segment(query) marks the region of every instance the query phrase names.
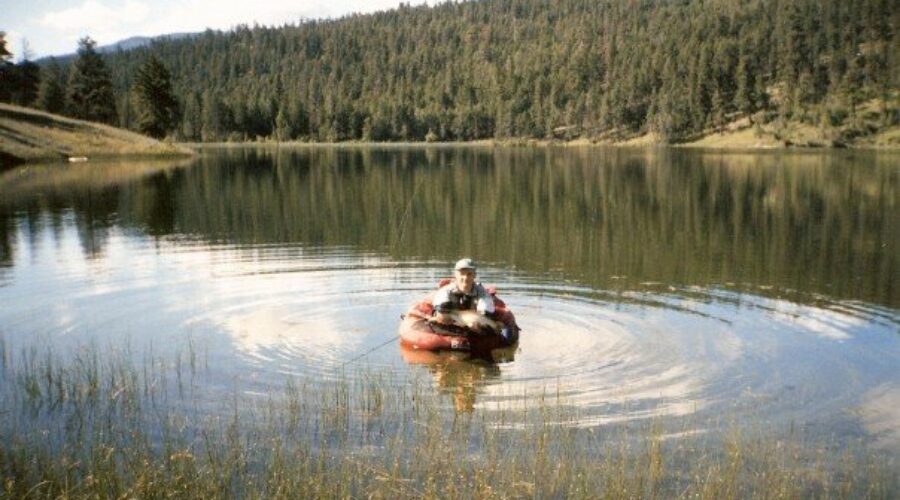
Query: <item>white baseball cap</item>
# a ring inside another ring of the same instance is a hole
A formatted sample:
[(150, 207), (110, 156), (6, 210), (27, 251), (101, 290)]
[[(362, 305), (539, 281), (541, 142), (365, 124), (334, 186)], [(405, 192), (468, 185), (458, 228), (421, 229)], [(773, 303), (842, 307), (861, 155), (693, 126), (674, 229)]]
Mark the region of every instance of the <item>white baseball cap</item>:
[(455, 271), (466, 269), (470, 269), (474, 271), (476, 270), (476, 266), (474, 261), (469, 258), (463, 258), (456, 262), (454, 269)]

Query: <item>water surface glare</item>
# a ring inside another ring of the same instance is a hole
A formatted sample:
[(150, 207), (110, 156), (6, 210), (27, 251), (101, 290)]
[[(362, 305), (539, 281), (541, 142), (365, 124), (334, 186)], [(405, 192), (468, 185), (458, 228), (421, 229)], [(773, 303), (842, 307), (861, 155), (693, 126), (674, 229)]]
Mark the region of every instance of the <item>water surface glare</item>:
[[(557, 398), (578, 409), (577, 424), (587, 426), (658, 419), (693, 419), (696, 431), (718, 418), (803, 426), (818, 436), (863, 437), (878, 447), (900, 452), (900, 295), (898, 291), (898, 155), (865, 152), (790, 154), (725, 154), (678, 150), (630, 151), (595, 149), (387, 148), (208, 148), (193, 162), (30, 167), (0, 173), (0, 333), (11, 348), (52, 345), (60, 353), (80, 345), (125, 345), (165, 352), (196, 345), (220, 385), (246, 391), (282, 384), (288, 375), (329, 382), (358, 367), (391, 372), (397, 381), (425, 375), (458, 411), (491, 411), (518, 397)], [(404, 352), (395, 341), (400, 315), (448, 273), (453, 261), (464, 254), (480, 260), (479, 279), (496, 285), (524, 328), (518, 348), (494, 364)]]

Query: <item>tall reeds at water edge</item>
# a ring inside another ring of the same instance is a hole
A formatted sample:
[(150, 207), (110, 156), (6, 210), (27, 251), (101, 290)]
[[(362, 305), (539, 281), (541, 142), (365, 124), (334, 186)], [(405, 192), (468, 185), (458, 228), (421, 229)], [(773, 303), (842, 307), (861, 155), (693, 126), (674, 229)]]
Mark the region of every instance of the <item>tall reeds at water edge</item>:
[(550, 388), (547, 395), (512, 395), (493, 409), (457, 414), (430, 382), (388, 372), (357, 370), (327, 380), (291, 379), (271, 389), (247, 391), (214, 382), (192, 347), (175, 356), (136, 355), (128, 350), (85, 348), (64, 356), (31, 348), (12, 353), (0, 338), (0, 496), (7, 498), (310, 498), (321, 497), (428, 498), (557, 497), (576, 498), (792, 498), (805, 496), (847, 498), (897, 498), (896, 465), (868, 451), (834, 451), (821, 445), (771, 437), (764, 432), (734, 428), (710, 439), (674, 437), (659, 424), (585, 428), (577, 425), (579, 414)]

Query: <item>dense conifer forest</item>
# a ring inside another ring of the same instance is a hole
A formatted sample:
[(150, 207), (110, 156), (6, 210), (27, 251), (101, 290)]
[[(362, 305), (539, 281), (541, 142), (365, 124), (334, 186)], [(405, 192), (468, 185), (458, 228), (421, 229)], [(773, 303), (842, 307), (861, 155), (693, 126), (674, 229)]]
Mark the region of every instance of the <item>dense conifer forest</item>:
[[(818, 127), (840, 127), (846, 136), (871, 133), (857, 118), (862, 103), (877, 103), (884, 126), (897, 124), (900, 81), (900, 40), (895, 34), (900, 12), (892, 0), (485, 0), (415, 7), (405, 6), (386, 12), (276, 27), (240, 26), (228, 32), (210, 31), (186, 38), (158, 41), (147, 47), (103, 55), (113, 83), (118, 124), (137, 130), (140, 114), (135, 108), (135, 79), (152, 54), (170, 73), (180, 118), (170, 133), (180, 140), (205, 141), (260, 139), (335, 141), (363, 139), (377, 141), (465, 140), (518, 137), (540, 138), (619, 137), (652, 132), (663, 141), (684, 141), (743, 116), (753, 121), (796, 120)], [(73, 61), (62, 61), (62, 69), (44, 63), (42, 74), (64, 86)]]

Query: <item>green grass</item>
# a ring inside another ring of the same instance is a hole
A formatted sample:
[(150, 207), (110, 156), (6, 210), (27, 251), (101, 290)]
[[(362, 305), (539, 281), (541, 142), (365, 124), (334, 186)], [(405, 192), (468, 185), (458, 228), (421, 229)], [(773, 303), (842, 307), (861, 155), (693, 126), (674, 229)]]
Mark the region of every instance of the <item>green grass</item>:
[(0, 496), (7, 498), (580, 498), (793, 498), (807, 496), (830, 498), (896, 498), (895, 465), (863, 449), (843, 451), (796, 439), (775, 438), (769, 431), (736, 428), (698, 438), (672, 438), (659, 422), (611, 428), (578, 426), (578, 411), (553, 391), (507, 399), (496, 411), (455, 412), (427, 379), (402, 379), (390, 372), (362, 370), (344, 373), (329, 381), (290, 378), (276, 387), (248, 393), (213, 385), (205, 361), (191, 343), (182, 353), (166, 357), (113, 349), (83, 348), (63, 356), (31, 348), (14, 353), (0, 340)]

